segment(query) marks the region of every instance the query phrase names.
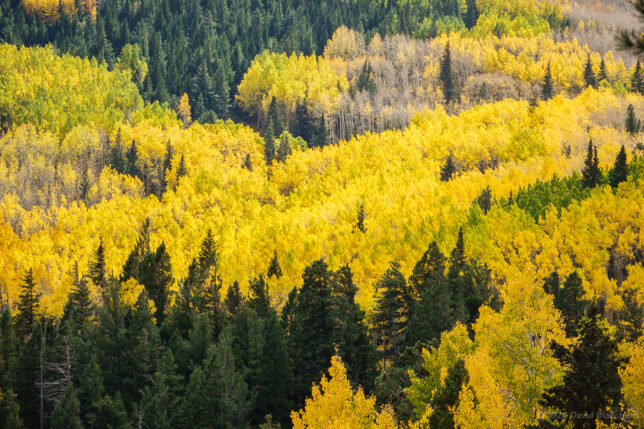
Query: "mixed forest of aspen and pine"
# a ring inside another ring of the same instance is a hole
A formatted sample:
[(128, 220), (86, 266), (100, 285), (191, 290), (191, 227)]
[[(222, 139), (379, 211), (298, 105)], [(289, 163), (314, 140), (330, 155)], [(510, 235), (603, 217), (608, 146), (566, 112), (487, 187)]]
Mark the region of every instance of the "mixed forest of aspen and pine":
[(127, 0), (0, 0), (0, 425), (4, 428), (473, 428), (566, 427), (579, 428), (640, 427), (644, 422), (644, 129), (644, 0)]

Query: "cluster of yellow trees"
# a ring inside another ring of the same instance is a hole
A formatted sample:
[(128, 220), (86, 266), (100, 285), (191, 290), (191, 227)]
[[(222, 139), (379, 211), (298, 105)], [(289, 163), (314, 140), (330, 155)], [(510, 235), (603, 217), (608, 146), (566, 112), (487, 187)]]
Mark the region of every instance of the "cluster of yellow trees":
[[(30, 208), (20, 202), (20, 190), (15, 186), (4, 194), (0, 206), (4, 239), (0, 243), (0, 285), (15, 300), (22, 274), (31, 267), (45, 294), (44, 305), (50, 313), (60, 313), (72, 280), (73, 266), (84, 270), (102, 238), (109, 271), (117, 275), (134, 244), (139, 226), (147, 218), (151, 218), (153, 246), (164, 241), (172, 258), (174, 278), (182, 278), (207, 229), (212, 229), (219, 242), (223, 278), (226, 285), (237, 279), (244, 286), (249, 277), (265, 270), (275, 250), (285, 275), (271, 286), (279, 299), (298, 282), (305, 265), (324, 256), (333, 268), (349, 262), (360, 287), (359, 301), (368, 309), (372, 303), (372, 285), (394, 259), (407, 271), (433, 238), (446, 254), (453, 245), (457, 228), (467, 220), (471, 202), (488, 185), (496, 198), (505, 197), (524, 185), (580, 170), (588, 138), (596, 142), (601, 163), (608, 167), (623, 143), (631, 152), (637, 142), (621, 129), (627, 104), (634, 104), (641, 110), (644, 101), (636, 96), (623, 97), (606, 90), (588, 90), (575, 99), (559, 97), (531, 109), (527, 102), (510, 100), (479, 106), (452, 117), (439, 108), (416, 117), (407, 129), (366, 135), (321, 149), (294, 152), (285, 162), (265, 166), (262, 140), (252, 129), (230, 123), (204, 126), (196, 123), (186, 129), (173, 112), (155, 104), (139, 110), (107, 135), (86, 140), (120, 137), (125, 142), (135, 141), (141, 163), (163, 157), (169, 143), (176, 152), (166, 176), (169, 186), (162, 199), (141, 196), (139, 181), (105, 169), (89, 190), (90, 205), (77, 201)], [(500, 285), (511, 272), (533, 273), (533, 283), (561, 263), (542, 256), (532, 272), (525, 267), (536, 247), (551, 243), (548, 253), (573, 252), (571, 258), (585, 258), (584, 273), (590, 287), (610, 291), (610, 283), (601, 272), (604, 259), (586, 255), (607, 255), (593, 235), (586, 237), (584, 246), (567, 248), (572, 240), (543, 240), (550, 232), (530, 222), (519, 212), (514, 219), (503, 210), (491, 216), (485, 232), (465, 231), (471, 242), (470, 251), (493, 267)], [(28, 131), (28, 125), (17, 126), (0, 141), (0, 147), (8, 147), (6, 157), (28, 144), (16, 144), (16, 139), (35, 142), (59, 138), (46, 131)], [(461, 174), (450, 182), (438, 181), (439, 170), (451, 153)], [(366, 233), (352, 232), (361, 202), (366, 211)], [(61, 141), (81, 145), (82, 128), (76, 128)], [(66, 143), (58, 150), (52, 141), (53, 152), (73, 163), (76, 151), (66, 152)], [(2, 179), (8, 184), (18, 174), (18, 162), (8, 171)], [(510, 247), (528, 261), (505, 261)], [(175, 173), (183, 156), (187, 174), (178, 181)], [(554, 218), (552, 228), (564, 221)], [(244, 166), (247, 156), (252, 168)], [(60, 105), (71, 102), (63, 98)]]
[(27, 13), (33, 13), (37, 14), (39, 18), (49, 23), (56, 23), (60, 17), (61, 8), (66, 14), (74, 14), (79, 6), (85, 11), (95, 18), (99, 1), (97, 0), (23, 0), (23, 5)]

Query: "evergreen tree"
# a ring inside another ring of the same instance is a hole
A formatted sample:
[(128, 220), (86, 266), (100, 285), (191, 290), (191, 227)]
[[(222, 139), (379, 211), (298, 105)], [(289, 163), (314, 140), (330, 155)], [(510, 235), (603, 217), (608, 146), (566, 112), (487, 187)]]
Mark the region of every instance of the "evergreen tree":
[(312, 139), (316, 132), (314, 119), (309, 112), (306, 103), (302, 102), (297, 104), (295, 112), (295, 119), (294, 136), (303, 138), (311, 148), (313, 145)]
[(18, 364), (18, 341), (12, 321), (9, 309), (5, 308), (0, 314), (0, 419), (5, 427), (13, 429), (19, 429), (23, 427), (20, 417), (20, 407), (13, 389), (16, 384), (16, 371)]
[(272, 161), (275, 159), (276, 153), (275, 145), (274, 140), (274, 126), (272, 120), (272, 118), (269, 114), (267, 121), (264, 132), (264, 150), (265, 158), (267, 165), (271, 165)]
[(237, 370), (232, 349), (232, 340), (229, 335), (223, 335), (219, 342), (209, 348), (207, 356), (202, 365), (196, 368), (190, 377), (181, 409), (182, 422), (181, 426), (195, 428), (226, 427), (244, 427), (249, 410), (248, 389), (242, 375)]
[(622, 145), (620, 151), (617, 156), (614, 164), (612, 168), (609, 173), (610, 184), (613, 188), (617, 188), (619, 184), (627, 180), (628, 171), (628, 167), (627, 156), (624, 145)]
[(542, 84), (541, 89), (541, 100), (548, 100), (554, 97), (554, 84), (551, 73), (551, 67), (550, 63), (548, 63)]
[(21, 291), (19, 295), (19, 300), (17, 304), (17, 314), (15, 318), (15, 324), (16, 330), (23, 339), (25, 339), (31, 335), (33, 328), (36, 323), (40, 308), (39, 300), (41, 295), (36, 290), (36, 286), (33, 277), (33, 271), (30, 269), (23, 278), (23, 282), (21, 286)]
[(280, 142), (277, 149), (276, 158), (279, 162), (284, 162), (292, 152), (291, 149), (288, 138), (284, 133), (280, 139)]
[(441, 252), (434, 240), (429, 246), (420, 259), (415, 265), (409, 280), (409, 286), (413, 295), (414, 299), (418, 300), (422, 296), (424, 292), (431, 288), (436, 287), (445, 277), (445, 257)]
[(627, 132), (633, 137), (638, 134), (641, 128), (641, 124), (640, 120), (636, 118), (634, 111), (634, 107), (632, 104), (627, 107), (627, 115), (625, 123), (625, 127)]
[(584, 78), (587, 87), (591, 87), (596, 88), (597, 86), (597, 80), (594, 72), (590, 54), (589, 54), (585, 65), (584, 72)]
[(166, 375), (163, 371), (157, 371), (154, 375), (151, 384), (146, 386), (142, 396), (141, 413), (141, 428), (146, 429), (170, 429), (172, 426), (169, 412), (172, 408), (172, 400), (170, 391), (167, 380)]
[(363, 65), (360, 74), (358, 75), (357, 82), (356, 86), (358, 91), (366, 91), (373, 96), (377, 90), (377, 86), (373, 78), (374, 71), (368, 60), (366, 60)]
[(83, 426), (79, 415), (80, 411), (80, 405), (73, 385), (69, 385), (66, 389), (62, 397), (53, 409), (51, 416), (51, 429), (81, 429)]
[(602, 58), (600, 65), (599, 75), (598, 78), (600, 82), (603, 81), (609, 82), (609, 80), (606, 67), (605, 60)]
[(433, 428), (455, 428), (453, 411), (457, 408), (459, 401), (459, 395), (463, 385), (468, 382), (469, 376), (463, 360), (459, 359), (452, 367), (450, 367), (443, 385), (433, 394), (431, 404), (433, 411), (429, 418), (429, 426)]
[(21, 429), (25, 427), (20, 415), (20, 407), (15, 394), (12, 389), (2, 390), (2, 398), (0, 398), (0, 418), (2, 418), (3, 426), (6, 429)]
[(554, 355), (567, 370), (563, 379), (563, 384), (552, 388), (544, 392), (540, 405), (559, 412), (551, 414), (555, 423), (570, 425), (575, 428), (595, 427), (595, 419), (573, 418), (574, 413), (578, 416), (590, 415), (596, 416), (606, 424), (620, 421), (620, 405), (623, 399), (622, 392), (622, 384), (619, 374), (619, 369), (622, 364), (622, 359), (618, 357), (617, 340), (612, 339), (603, 326), (600, 319), (601, 309), (594, 305), (589, 311), (588, 316), (581, 321), (579, 329), (579, 340), (570, 350), (556, 343), (552, 344)]
[(464, 18), (464, 22), (467, 28), (471, 29), (476, 26), (479, 16), (479, 12), (476, 4), (476, 0), (466, 0), (466, 14)]
[(187, 169), (184, 156), (182, 153), (179, 164), (177, 168), (176, 176), (177, 186), (179, 182), (179, 178), (186, 176), (187, 174)]
[(267, 277), (270, 278), (274, 276), (278, 279), (282, 276), (282, 272), (278, 259), (276, 250), (274, 250), (274, 254), (273, 257), (270, 262), (267, 272)]
[(233, 316), (238, 313), (244, 304), (244, 298), (241, 293), (239, 285), (236, 280), (232, 285), (229, 286), (226, 296), (223, 303), (223, 307), (229, 316)]
[(107, 282), (107, 278), (104, 247), (102, 240), (101, 240), (89, 268), (89, 276), (93, 282), (99, 289), (103, 290), (106, 286)]
[(125, 174), (127, 171), (127, 162), (125, 158), (123, 153), (123, 149), (121, 139), (121, 130), (119, 129), (116, 139), (115, 143), (111, 149), (111, 155), (110, 164), (115, 171), (121, 174)]
[(365, 233), (366, 232), (366, 228), (364, 224), (364, 223), (366, 216), (364, 208), (364, 203), (361, 202), (358, 207), (357, 218), (356, 224), (353, 227), (353, 231), (354, 233), (357, 229), (359, 232)]
[(89, 182), (88, 171), (88, 169), (84, 169), (81, 178), (79, 186), (79, 196), (81, 200), (86, 202), (87, 197), (91, 186)]
[(350, 380), (356, 385), (362, 386), (365, 391), (369, 392), (372, 388), (376, 373), (376, 366), (377, 360), (376, 351), (369, 338), (365, 321), (365, 314), (354, 300), (358, 289), (353, 282), (353, 274), (346, 264), (333, 274), (332, 286), (334, 302), (333, 306), (336, 329), (335, 341), (337, 352), (345, 365)]
[(249, 171), (253, 172), (252, 160), (251, 162), (250, 154), (247, 154), (244, 160), (243, 167)]
[(98, 402), (96, 406), (97, 411), (88, 424), (93, 428), (102, 429), (131, 429), (132, 427), (128, 421), (128, 415), (122, 398), (120, 393), (117, 391), (113, 398), (107, 395)]
[(602, 179), (602, 173), (600, 169), (597, 154), (597, 150), (593, 143), (591, 138), (589, 141), (587, 154), (586, 158), (584, 162), (584, 167), (582, 171), (582, 186), (589, 188), (594, 188), (599, 185)]
[(274, 139), (280, 137), (285, 128), (281, 113), (277, 103), (276, 97), (272, 97), (268, 110), (268, 116), (271, 120), (267, 122), (267, 127), (269, 123), (272, 124), (272, 134)]
[(332, 315), (331, 276), (326, 263), (322, 260), (318, 260), (307, 266), (303, 274), (303, 284), (297, 295), (292, 323), (288, 327), (290, 353), (293, 363), (296, 408), (302, 408), (305, 399), (310, 393), (310, 389), (313, 382), (319, 380), (329, 366), (331, 358), (334, 354), (334, 323)]
[(141, 173), (137, 165), (138, 157), (138, 151), (134, 140), (127, 151), (126, 156), (127, 166), (126, 170), (126, 174), (127, 174), (133, 177), (140, 177)]
[(161, 243), (155, 252), (146, 253), (141, 259), (137, 271), (136, 280), (144, 286), (149, 297), (153, 300), (155, 307), (155, 311), (154, 315), (159, 326), (164, 319), (169, 300), (170, 288), (173, 282), (172, 271), (169, 254), (167, 252), (164, 243)]
[(20, 407), (20, 411), (22, 419), (27, 427), (39, 427), (42, 415), (41, 410), (41, 392), (37, 385), (41, 379), (41, 369), (43, 338), (43, 329), (41, 325), (37, 324), (21, 349), (19, 355), (18, 364), (16, 368), (15, 385), (15, 390)]
[(456, 169), (452, 155), (450, 154), (447, 159), (445, 163), (441, 169), (440, 176), (440, 180), (445, 182), (449, 181), (453, 178), (456, 173)]
[(375, 308), (371, 318), (372, 332), (375, 342), (383, 358), (383, 362), (391, 361), (396, 362), (402, 353), (405, 341), (406, 329), (409, 318), (412, 298), (404, 277), (399, 270), (399, 264), (393, 262), (390, 267), (380, 280), (375, 285), (377, 296)]
[(90, 297), (90, 293), (87, 282), (84, 278), (82, 278), (75, 281), (73, 288), (69, 296), (69, 300), (73, 308), (72, 320), (78, 329), (86, 324), (93, 315), (95, 309)]
[(450, 45), (447, 43), (440, 62), (440, 70), (439, 77), (443, 93), (444, 100), (446, 105), (450, 105), (453, 101), (457, 101), (458, 96), (456, 84), (455, 76), (452, 70), (452, 63)]
[(316, 128), (314, 136), (309, 144), (310, 144), (310, 147), (323, 147), (329, 144), (329, 133), (326, 124), (325, 116), (322, 115)]
[(642, 75), (641, 66), (639, 59), (636, 64), (634, 72), (631, 78), (631, 91), (639, 94), (644, 96), (644, 79)]
[(477, 202), (479, 206), (483, 213), (483, 214), (487, 214), (491, 208), (492, 202), (492, 194), (488, 184), (477, 198)]
[(566, 327), (566, 334), (570, 337), (574, 336), (579, 322), (583, 317), (588, 306), (589, 302), (583, 299), (584, 293), (581, 279), (576, 272), (571, 273), (566, 279), (562, 287), (560, 283), (560, 279), (558, 274), (554, 271), (546, 280), (544, 284), (544, 290), (553, 296), (554, 305), (562, 314)]

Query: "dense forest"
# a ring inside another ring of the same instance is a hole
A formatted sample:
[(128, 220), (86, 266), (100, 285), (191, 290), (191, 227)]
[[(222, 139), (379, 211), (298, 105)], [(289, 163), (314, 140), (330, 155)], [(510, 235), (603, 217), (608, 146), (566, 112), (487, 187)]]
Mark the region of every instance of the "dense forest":
[(642, 67), (644, 1), (538, 0), (333, 0), (318, 2), (287, 0), (0, 0), (0, 426), (8, 428), (372, 428), (639, 427), (644, 421), (644, 80)]

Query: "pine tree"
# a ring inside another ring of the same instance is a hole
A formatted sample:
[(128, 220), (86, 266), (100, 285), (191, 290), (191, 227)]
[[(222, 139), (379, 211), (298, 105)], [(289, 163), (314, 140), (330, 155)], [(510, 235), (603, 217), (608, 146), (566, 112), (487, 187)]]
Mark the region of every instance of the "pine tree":
[(54, 408), (51, 415), (51, 429), (81, 429), (83, 426), (79, 415), (80, 411), (80, 404), (73, 385), (69, 385), (60, 399)]
[(325, 116), (323, 114), (320, 119), (317, 128), (316, 126), (315, 134), (310, 143), (310, 147), (323, 147), (329, 144), (329, 133), (326, 124)]
[(15, 324), (16, 330), (23, 339), (28, 338), (31, 334), (38, 317), (40, 306), (39, 302), (41, 294), (36, 291), (36, 286), (33, 277), (33, 271), (30, 269), (24, 276), (18, 303), (17, 304), (17, 314), (15, 318)]
[(20, 417), (20, 407), (13, 389), (16, 384), (16, 371), (18, 364), (18, 341), (12, 321), (9, 309), (5, 308), (0, 314), (0, 419), (5, 427), (13, 429), (19, 429), (23, 427)]
[(602, 58), (600, 65), (600, 68), (598, 78), (599, 82), (600, 82), (604, 81), (609, 82), (609, 80), (606, 67), (605, 60)]
[(576, 272), (571, 273), (566, 279), (562, 287), (559, 276), (555, 271), (546, 279), (544, 286), (544, 290), (553, 296), (553, 301), (554, 305), (561, 313), (564, 318), (567, 336), (571, 337), (575, 335), (578, 324), (584, 315), (586, 310), (590, 303), (583, 299), (584, 293), (581, 279)]
[(146, 429), (170, 429), (172, 426), (169, 416), (169, 412), (172, 408), (172, 399), (170, 395), (170, 391), (165, 373), (161, 371), (157, 371), (153, 376), (151, 384), (146, 386), (142, 396), (141, 411), (141, 428)]
[(612, 168), (609, 173), (610, 184), (613, 188), (617, 188), (619, 184), (627, 180), (628, 171), (628, 167), (627, 156), (624, 145), (622, 145), (620, 151), (617, 156), (614, 164)]
[(587, 154), (586, 158), (584, 162), (584, 167), (582, 171), (582, 186), (589, 188), (594, 188), (600, 184), (602, 177), (602, 173), (600, 169), (598, 163), (597, 150), (593, 143), (591, 138), (589, 141)]
[(639, 59), (636, 64), (634, 72), (631, 78), (631, 91), (639, 94), (644, 96), (644, 79), (642, 75), (641, 66)]
[(276, 158), (279, 162), (284, 162), (292, 152), (287, 135), (283, 134), (281, 138), (280, 137), (280, 142), (277, 149)]
[(250, 154), (247, 154), (244, 160), (243, 167), (249, 171), (253, 172), (252, 160), (251, 162)]
[(95, 285), (102, 290), (106, 287), (107, 282), (107, 278), (104, 247), (102, 240), (101, 240), (89, 268), (89, 276)]
[(274, 250), (274, 254), (273, 257), (270, 262), (267, 272), (267, 277), (270, 278), (274, 276), (278, 279), (282, 276), (282, 272), (278, 259), (276, 250)]
[(96, 406), (96, 413), (89, 422), (90, 427), (100, 429), (131, 429), (131, 425), (129, 424), (127, 412), (122, 398), (120, 392), (118, 392), (111, 398), (108, 394), (98, 402)]
[(392, 262), (390, 267), (380, 280), (375, 285), (377, 296), (375, 308), (371, 318), (372, 332), (376, 345), (379, 349), (386, 367), (386, 362), (391, 361), (396, 362), (402, 353), (406, 334), (406, 329), (409, 318), (412, 300), (411, 295), (405, 280), (399, 269), (399, 264)]
[(88, 171), (88, 169), (84, 169), (81, 178), (79, 185), (79, 196), (81, 200), (86, 202), (87, 197), (91, 186), (89, 182)]
[(95, 311), (94, 306), (91, 300), (87, 279), (82, 278), (75, 281), (71, 292), (69, 295), (69, 301), (71, 304), (73, 309), (72, 320), (78, 329), (82, 327), (91, 319)]
[(123, 151), (121, 136), (121, 132), (120, 128), (119, 128), (115, 142), (111, 149), (111, 154), (110, 165), (119, 173), (124, 175), (127, 171), (127, 162), (124, 156)]
[(177, 184), (179, 183), (179, 179), (187, 175), (187, 169), (184, 156), (182, 153), (179, 164), (177, 168), (176, 177)]
[(138, 151), (134, 140), (127, 151), (126, 155), (127, 167), (125, 173), (133, 177), (140, 177), (141, 173), (137, 165), (138, 157)]
[(359, 91), (366, 91), (372, 96), (377, 92), (377, 86), (373, 78), (374, 70), (367, 59), (363, 64), (361, 71), (358, 77), (356, 86)]
[(271, 165), (272, 161), (275, 159), (276, 153), (275, 145), (274, 140), (274, 126), (272, 120), (272, 118), (269, 114), (267, 121), (264, 131), (264, 150), (265, 158), (267, 165)]
[(591, 87), (596, 88), (597, 86), (597, 80), (595, 76), (591, 59), (590, 54), (589, 54), (585, 65), (584, 72), (584, 78), (587, 87)]
[(477, 198), (477, 202), (483, 213), (483, 214), (487, 214), (491, 208), (492, 202), (492, 194), (488, 184)]
[(151, 252), (142, 256), (137, 271), (136, 280), (144, 286), (149, 297), (153, 300), (155, 307), (155, 311), (154, 315), (159, 326), (164, 320), (169, 299), (171, 285), (173, 284), (172, 269), (170, 261), (170, 257), (166, 250), (164, 243), (161, 243), (155, 252)]
[(554, 84), (551, 73), (551, 67), (550, 63), (548, 63), (542, 84), (541, 91), (541, 99), (545, 101), (550, 99), (554, 97)]
[(302, 102), (297, 104), (295, 112), (295, 119), (294, 136), (303, 138), (311, 147), (312, 145), (312, 139), (315, 134), (315, 128), (314, 119), (309, 112), (306, 103)]
[(461, 358), (449, 369), (443, 385), (433, 394), (431, 404), (433, 411), (429, 418), (429, 427), (444, 428), (451, 428), (455, 427), (453, 410), (457, 408), (459, 401), (459, 394), (464, 384), (468, 382), (469, 376), (463, 360)]
[(303, 274), (303, 284), (297, 295), (292, 323), (288, 326), (290, 353), (292, 359), (295, 383), (295, 390), (296, 408), (301, 408), (313, 382), (319, 379), (323, 373), (328, 367), (330, 360), (334, 353), (334, 323), (332, 315), (331, 276), (326, 263), (322, 260), (318, 260), (307, 266)]
[(446, 182), (451, 180), (454, 176), (456, 172), (456, 169), (452, 155), (450, 154), (447, 159), (445, 163), (441, 169), (440, 176), (440, 180)]
[(367, 393), (372, 389), (376, 374), (376, 366), (377, 360), (376, 351), (369, 338), (365, 321), (365, 313), (354, 300), (358, 289), (353, 281), (353, 275), (347, 264), (334, 273), (332, 282), (333, 298), (334, 302), (333, 306), (336, 328), (335, 341), (337, 354), (342, 358), (350, 379), (354, 385), (360, 385)]
[(625, 128), (628, 133), (633, 137), (638, 134), (641, 128), (641, 124), (640, 120), (636, 118), (634, 111), (634, 107), (632, 104), (627, 107), (627, 115), (625, 123)]
[(21, 416), (27, 427), (39, 427), (41, 415), (41, 393), (37, 383), (41, 380), (41, 367), (43, 339), (43, 329), (41, 325), (37, 324), (21, 349), (19, 355), (18, 363), (16, 368), (15, 385), (14, 389), (19, 403)]
[[(272, 124), (273, 129), (271, 130), (274, 138), (279, 138), (284, 130), (285, 129), (282, 117), (280, 110), (278, 106), (276, 97), (272, 97), (268, 110), (268, 116), (270, 119), (270, 124)], [(266, 124), (269, 124), (268, 120)]]
[(223, 309), (227, 312), (229, 316), (233, 316), (238, 313), (241, 309), (245, 302), (243, 295), (241, 293), (239, 285), (237, 281), (228, 287), (226, 296), (223, 302)]
[(25, 427), (20, 415), (20, 406), (17, 400), (16, 394), (10, 389), (0, 391), (0, 418), (2, 418), (3, 426), (6, 429), (21, 429)]
[(471, 29), (475, 27), (479, 17), (479, 12), (475, 0), (466, 0), (466, 14), (464, 18), (464, 22), (466, 26), (466, 28)]
[(551, 388), (544, 393), (540, 405), (557, 412), (551, 414), (551, 420), (559, 424), (571, 424), (574, 428), (595, 427), (595, 420), (573, 419), (574, 415), (580, 416), (591, 415), (601, 419), (603, 423), (620, 422), (620, 405), (623, 399), (622, 392), (622, 384), (619, 374), (619, 369), (623, 362), (618, 356), (617, 340), (612, 339), (601, 323), (600, 308), (593, 306), (589, 311), (588, 316), (581, 321), (579, 329), (579, 340), (570, 350), (556, 343), (552, 345), (554, 355), (567, 370), (564, 376), (562, 385)]
[(357, 229), (359, 232), (365, 233), (366, 232), (366, 228), (364, 224), (364, 223), (366, 216), (364, 208), (364, 203), (361, 202), (358, 206), (357, 219), (356, 223), (353, 227), (353, 231), (354, 233)]
[(437, 286), (445, 277), (445, 257), (441, 252), (434, 240), (429, 246), (420, 259), (415, 265), (409, 280), (409, 286), (413, 295), (416, 300), (420, 299), (423, 293), (429, 289)]
[(232, 348), (232, 340), (229, 335), (222, 335), (220, 341), (209, 348), (207, 356), (201, 366), (197, 367), (191, 375), (186, 391), (180, 413), (183, 427), (203, 428), (210, 427), (244, 427), (249, 410), (248, 388), (244, 381), (243, 376), (237, 369)]
[(457, 91), (455, 77), (452, 68), (452, 63), (450, 46), (448, 42), (443, 53), (440, 64), (440, 69), (439, 78), (441, 83), (445, 104), (450, 105), (453, 101), (457, 101), (458, 96)]

